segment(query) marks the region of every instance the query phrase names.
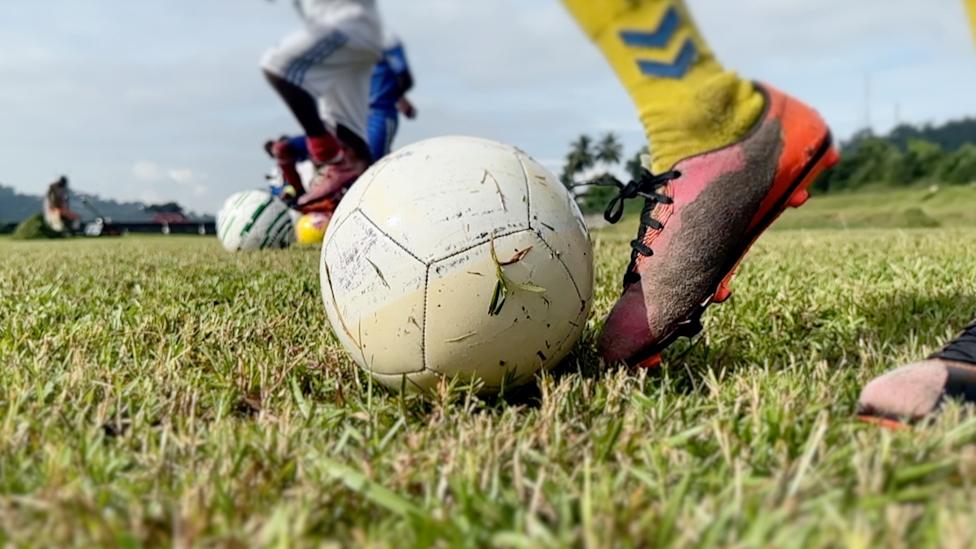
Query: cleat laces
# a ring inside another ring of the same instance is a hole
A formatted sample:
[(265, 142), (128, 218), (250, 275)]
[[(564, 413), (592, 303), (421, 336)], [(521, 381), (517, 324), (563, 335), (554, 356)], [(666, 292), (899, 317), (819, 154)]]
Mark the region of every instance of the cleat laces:
[(631, 261), (624, 279), (625, 286), (640, 279), (634, 269), (639, 256), (651, 257), (654, 251), (644, 243), (645, 237), (649, 230), (661, 231), (664, 227), (663, 223), (652, 216), (658, 204), (673, 204), (673, 198), (660, 192), (662, 188), (681, 177), (682, 173), (674, 170), (656, 175), (643, 168), (640, 177), (625, 184), (613, 176), (605, 175), (591, 182), (592, 185), (617, 187), (618, 193), (609, 203), (604, 213), (605, 220), (611, 224), (616, 224), (622, 219), (627, 201), (642, 197), (645, 201), (640, 217), (640, 227), (637, 238), (630, 243), (632, 250)]

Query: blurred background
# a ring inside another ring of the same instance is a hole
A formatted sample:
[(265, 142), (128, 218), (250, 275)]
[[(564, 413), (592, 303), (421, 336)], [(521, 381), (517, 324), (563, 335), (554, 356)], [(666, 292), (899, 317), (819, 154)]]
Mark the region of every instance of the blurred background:
[[(298, 130), (294, 121), (258, 73), (260, 53), (301, 24), (289, 0), (126, 1), (122, 0), (3, 0), (0, 13), (0, 222), (16, 222), (59, 174), (69, 174), (74, 191), (97, 196), (101, 209), (117, 211), (170, 202), (203, 217), (218, 210), (222, 198), (238, 190), (262, 186), (270, 163), (260, 148), (266, 138)], [(723, 62), (748, 77), (767, 81), (820, 108), (840, 139), (848, 142), (848, 164), (827, 183), (835, 190), (886, 182), (901, 185), (964, 182), (969, 161), (976, 181), (976, 146), (964, 144), (975, 140), (976, 91), (976, 52), (960, 0), (743, 0), (689, 0), (701, 28)], [(427, 137), (449, 134), (478, 135), (516, 144), (571, 182), (604, 170), (621, 172), (645, 143), (631, 103), (599, 54), (576, 27), (557, 0), (492, 0), (484, 3), (449, 0), (379, 0), (389, 26), (404, 40), (418, 84), (411, 95), (419, 110), (419, 119), (403, 123), (396, 147)]]

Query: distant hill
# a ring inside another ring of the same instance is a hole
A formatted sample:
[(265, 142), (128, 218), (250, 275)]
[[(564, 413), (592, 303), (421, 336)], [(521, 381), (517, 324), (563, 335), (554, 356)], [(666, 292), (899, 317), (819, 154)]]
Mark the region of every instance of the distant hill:
[[(117, 222), (145, 222), (152, 221), (154, 215), (159, 211), (159, 206), (150, 210), (151, 206), (141, 202), (121, 202), (103, 199), (95, 195), (80, 193), (72, 193), (71, 207), (80, 214), (84, 220), (91, 220), (97, 216), (83, 204), (86, 198), (101, 215)], [(10, 187), (0, 184), (0, 223), (15, 223), (41, 211), (43, 200), (41, 196), (20, 194)], [(189, 219), (196, 221), (211, 221), (213, 216), (197, 214), (190, 212), (186, 214)], [(164, 205), (168, 211), (180, 206), (171, 203)]]
[(0, 185), (0, 222), (18, 222), (40, 211), (42, 202), (41, 197), (20, 194), (8, 187)]

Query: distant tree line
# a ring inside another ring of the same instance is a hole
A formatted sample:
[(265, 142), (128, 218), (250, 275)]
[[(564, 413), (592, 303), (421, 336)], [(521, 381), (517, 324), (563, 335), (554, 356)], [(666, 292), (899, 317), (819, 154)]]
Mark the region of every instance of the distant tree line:
[(823, 192), (855, 189), (867, 186), (902, 186), (925, 182), (952, 184), (976, 183), (976, 119), (965, 119), (938, 126), (927, 125), (920, 127), (901, 124), (886, 135), (877, 136), (868, 130), (863, 130), (841, 145), (843, 158), (836, 169), (827, 174), (818, 181), (816, 188)]

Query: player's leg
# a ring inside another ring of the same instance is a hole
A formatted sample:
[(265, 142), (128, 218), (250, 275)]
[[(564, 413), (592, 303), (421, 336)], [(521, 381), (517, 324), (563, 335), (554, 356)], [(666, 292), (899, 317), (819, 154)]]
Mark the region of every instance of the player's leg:
[(371, 109), (367, 128), (369, 140), (370, 151), (373, 159), (377, 161), (389, 154), (398, 129), (399, 121), (399, 114), (395, 111), (390, 112), (383, 109)]
[(681, 159), (737, 141), (757, 124), (764, 108), (764, 99), (751, 83), (722, 67), (698, 30), (681, 0), (563, 0), (584, 31), (605, 55), (634, 102), (653, 148), (653, 172), (665, 172)]
[(60, 213), (57, 209), (51, 208), (45, 208), (43, 213), (44, 225), (52, 231), (60, 234), (65, 232), (66, 226)]
[(342, 31), (327, 27), (321, 27), (314, 32), (304, 30), (288, 37), (279, 45), (266, 53), (261, 63), (265, 76), (287, 105), (302, 127), (307, 137), (308, 147), (313, 161), (317, 164), (325, 164), (337, 161), (341, 152), (340, 143), (328, 130), (323, 122), (318, 106), (318, 97), (325, 92), (332, 83), (320, 76), (313, 81), (308, 74), (345, 46), (349, 39)]
[(286, 185), (291, 187), (293, 193), (292, 197), (298, 197), (305, 193), (304, 184), (296, 166), (301, 162), (309, 160), (310, 156), (306, 137), (290, 137), (284, 136), (276, 140), (271, 140), (265, 143), (265, 150), (276, 162)]
[(920, 419), (936, 411), (945, 399), (952, 398), (976, 403), (976, 321), (944, 348), (927, 359), (889, 372), (873, 380), (864, 388), (859, 399), (858, 412), (862, 418), (881, 421), (912, 421)]
[(651, 145), (652, 157), (643, 178), (620, 188), (621, 197), (606, 214), (609, 221), (619, 220), (624, 199), (646, 198), (639, 232), (624, 283), (624, 292), (607, 321), (600, 341), (606, 360), (651, 363), (676, 337), (698, 333), (700, 316), (708, 304), (728, 298), (728, 280), (751, 245), (787, 206), (805, 202), (807, 186), (827, 167), (838, 161), (825, 123), (811, 108), (770, 87), (745, 81), (719, 64), (680, 0), (563, 0), (584, 30), (606, 56), (637, 107)]
[(367, 139), (367, 122), (369, 107), (369, 89), (372, 72), (381, 51), (366, 47), (356, 48), (344, 48), (308, 78), (331, 78), (332, 84), (321, 98), (319, 109), (323, 117), (336, 128), (342, 152), (340, 161), (323, 167), (310, 185), (309, 191), (298, 202), (298, 208), (305, 212), (317, 211), (330, 214), (348, 189), (369, 166), (372, 159)]

